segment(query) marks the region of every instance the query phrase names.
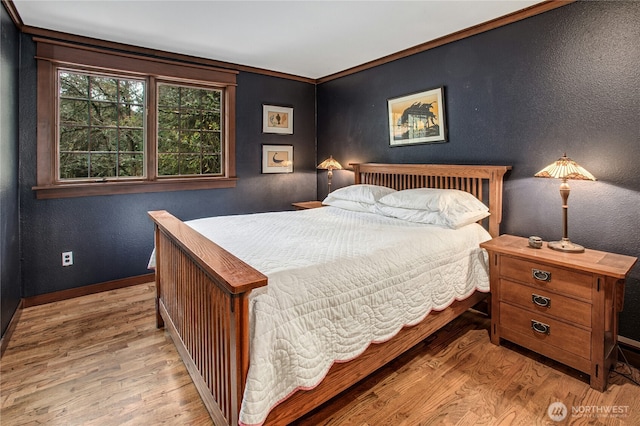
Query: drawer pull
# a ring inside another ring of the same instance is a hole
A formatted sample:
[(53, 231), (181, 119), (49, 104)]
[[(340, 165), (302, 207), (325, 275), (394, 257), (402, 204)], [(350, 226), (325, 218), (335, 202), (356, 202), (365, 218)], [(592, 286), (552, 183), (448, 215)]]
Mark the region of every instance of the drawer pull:
[(532, 302), (536, 305), (540, 307), (550, 308), (551, 299), (546, 297), (534, 294), (532, 294)]
[(541, 322), (535, 320), (531, 320), (531, 328), (536, 332), (541, 334), (550, 335), (550, 326)]
[(537, 269), (532, 269), (532, 274), (533, 278), (539, 281), (549, 282), (551, 279), (551, 273), (549, 272)]

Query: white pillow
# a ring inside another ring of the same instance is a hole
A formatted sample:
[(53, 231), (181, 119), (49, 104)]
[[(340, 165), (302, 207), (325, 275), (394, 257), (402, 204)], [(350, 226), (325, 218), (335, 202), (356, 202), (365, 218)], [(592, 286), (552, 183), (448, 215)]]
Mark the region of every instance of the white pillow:
[(488, 212), (488, 207), (471, 194), (464, 191), (452, 189), (418, 188), (394, 192), (379, 199), (379, 203), (388, 206), (409, 209), (422, 210), (451, 213), (456, 212), (460, 213), (473, 212)]
[(359, 184), (355, 185), (352, 185), (340, 188), (330, 193), (328, 197), (333, 197), (331, 198), (370, 204), (375, 204), (377, 200), (396, 191), (394, 189), (382, 186), (367, 184)]
[(337, 207), (342, 209), (363, 212), (367, 212), (371, 213), (375, 211), (374, 210), (375, 205), (367, 203), (347, 200), (335, 198), (330, 195), (323, 200), (322, 204), (325, 205)]
[(489, 211), (460, 212), (452, 211), (448, 212), (436, 211), (432, 211), (420, 209), (408, 209), (400, 207), (393, 207), (378, 203), (375, 205), (375, 213), (407, 221), (419, 223), (436, 225), (453, 229), (457, 229), (478, 221), (490, 215)]

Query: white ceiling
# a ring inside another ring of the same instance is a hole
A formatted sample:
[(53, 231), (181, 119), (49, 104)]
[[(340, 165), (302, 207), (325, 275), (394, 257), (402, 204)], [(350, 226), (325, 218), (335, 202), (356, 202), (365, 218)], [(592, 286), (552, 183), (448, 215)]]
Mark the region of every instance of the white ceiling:
[(110, 0), (13, 0), (24, 25), (111, 41), (270, 70), (315, 79), (333, 74), (525, 8), (540, 2), (528, 0), (368, 1), (216, 1), (144, 0), (140, 1)]

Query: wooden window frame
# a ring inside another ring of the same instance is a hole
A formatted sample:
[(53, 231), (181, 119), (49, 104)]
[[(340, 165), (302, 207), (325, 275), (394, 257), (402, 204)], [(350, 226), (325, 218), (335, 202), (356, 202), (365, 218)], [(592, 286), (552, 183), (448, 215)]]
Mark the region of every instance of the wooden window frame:
[[(37, 184), (33, 188), (38, 199), (153, 192), (235, 187), (237, 182), (235, 162), (235, 121), (236, 77), (238, 72), (195, 64), (102, 49), (46, 39), (34, 38), (37, 44), (36, 58), (37, 65)], [(57, 68), (96, 72), (118, 73), (145, 78), (152, 83), (147, 86), (147, 124), (145, 163), (146, 171), (144, 178), (137, 179), (69, 182), (57, 179), (57, 144)], [(185, 84), (222, 89), (223, 93), (224, 115), (223, 121), (224, 155), (222, 176), (202, 176), (158, 177), (156, 151), (156, 80), (171, 84)]]

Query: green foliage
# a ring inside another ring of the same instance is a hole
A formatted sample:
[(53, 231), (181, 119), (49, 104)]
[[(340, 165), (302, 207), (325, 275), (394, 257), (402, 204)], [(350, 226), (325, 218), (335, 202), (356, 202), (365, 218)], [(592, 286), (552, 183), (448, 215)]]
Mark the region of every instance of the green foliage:
[(161, 84), (158, 91), (158, 175), (163, 176), (192, 175), (217, 175), (222, 173), (221, 158), (222, 153), (221, 138), (222, 123), (220, 111), (221, 95), (221, 90)]
[[(145, 152), (145, 99), (146, 83), (141, 80), (104, 76), (67, 71), (59, 71), (59, 170), (61, 179), (122, 178), (144, 176)], [(222, 175), (222, 142), (221, 90), (162, 83), (158, 85), (157, 134), (158, 176), (197, 175)]]
[(60, 179), (70, 179), (140, 177), (144, 175), (144, 108), (145, 85), (144, 81), (90, 75), (62, 70), (59, 74), (59, 125)]

